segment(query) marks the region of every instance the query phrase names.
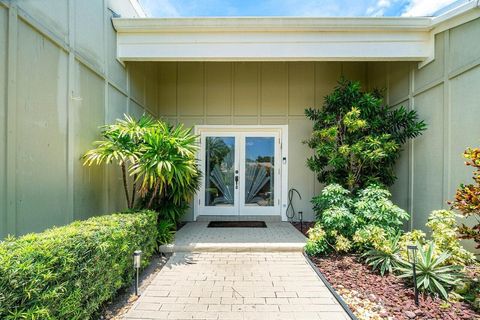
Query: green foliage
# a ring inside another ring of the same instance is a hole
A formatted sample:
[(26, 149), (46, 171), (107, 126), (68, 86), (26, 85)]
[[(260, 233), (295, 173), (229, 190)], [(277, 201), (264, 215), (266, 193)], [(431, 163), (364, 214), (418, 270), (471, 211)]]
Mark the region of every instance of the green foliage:
[(335, 230), (341, 230), (341, 234), (349, 236), (354, 232), (357, 221), (357, 217), (352, 213), (353, 201), (351, 193), (338, 184), (332, 184), (325, 187), (320, 195), (313, 198), (312, 201), (313, 207), (316, 213), (317, 220), (328, 233)]
[(465, 218), (472, 217), (478, 222), (474, 226), (470, 226), (463, 224), (458, 230), (462, 239), (471, 239), (475, 241), (477, 245), (477, 248), (480, 248), (480, 148), (468, 148), (464, 153), (464, 157), (468, 160), (464, 163), (474, 169), (473, 177), (474, 183), (472, 184), (463, 184), (456, 190), (455, 199), (452, 203), (452, 208), (458, 210)]
[(445, 210), (432, 211), (429, 217), (426, 226), (431, 228), (432, 232), (432, 240), (438, 252), (447, 252), (450, 254), (450, 258), (446, 260), (446, 263), (457, 265), (466, 265), (475, 261), (475, 255), (462, 247), (457, 236), (458, 229), (456, 221), (457, 216), (453, 211)]
[(320, 223), (316, 223), (314, 227), (308, 230), (308, 237), (309, 239), (306, 245), (305, 250), (307, 254), (312, 255), (320, 255), (326, 253), (328, 249), (328, 246), (326, 238), (326, 233), (322, 227)]
[(325, 187), (320, 195), (311, 199), (317, 215), (317, 224), (325, 233), (325, 242), (330, 245), (326, 247), (322, 245), (323, 253), (333, 250), (340, 252), (349, 252), (353, 247), (362, 251), (372, 249), (380, 250), (384, 246), (388, 247), (390, 238), (395, 237), (403, 223), (409, 216), (406, 212), (393, 204), (390, 199), (391, 194), (386, 190), (374, 185), (358, 191), (356, 197), (349, 191), (338, 184), (332, 184)]
[(415, 245), (419, 244), (423, 245), (427, 242), (426, 241), (425, 239), (426, 235), (423, 231), (414, 229), (410, 232), (407, 232), (402, 235), (400, 239), (400, 249), (401, 247), (400, 255), (402, 259), (406, 260), (408, 259), (407, 250), (407, 246), (411, 245)]
[(0, 319), (92, 319), (103, 303), (113, 297), (117, 290), (131, 283), (133, 278), (132, 255), (137, 248), (143, 251), (143, 265), (146, 265), (156, 245), (157, 230), (155, 225), (158, 214), (149, 210), (137, 213), (117, 214), (96, 217), (83, 221), (78, 221), (63, 227), (53, 228), (41, 233), (29, 234), (19, 238), (9, 238), (0, 243)]
[(361, 226), (362, 225), (374, 225), (382, 227), (390, 234), (395, 234), (403, 224), (403, 222), (409, 218), (409, 214), (405, 211), (397, 206), (390, 200), (391, 194), (389, 191), (376, 185), (371, 185), (362, 190), (359, 190), (354, 206), (354, 210), (357, 216), (359, 216)]
[[(181, 126), (172, 126), (160, 120), (156, 120), (146, 115), (137, 120), (131, 116), (125, 115), (125, 120), (118, 120), (113, 124), (102, 127), (102, 134), (103, 140), (94, 142), (97, 147), (87, 152), (84, 156), (84, 165), (89, 165), (116, 162), (122, 169), (125, 193), (129, 209), (133, 208), (136, 194), (139, 193), (142, 199), (136, 204), (142, 208), (157, 209), (171, 202), (183, 208), (192, 198), (199, 186), (200, 172), (197, 167), (195, 156), (198, 148), (196, 141), (197, 137), (191, 133), (191, 129), (186, 129)], [(128, 180), (126, 176), (126, 170), (133, 177), (132, 186), (128, 187)]]
[(384, 239), (383, 241), (375, 241), (371, 243), (373, 248), (369, 250), (362, 255), (362, 258), (364, 258), (367, 265), (371, 266), (373, 270), (378, 270), (382, 276), (387, 272), (392, 273), (394, 269), (399, 266), (399, 256), (398, 254), (400, 250), (399, 241), (401, 233), (397, 233), (397, 235), (388, 239)]
[[(140, 191), (144, 194), (151, 190), (148, 206), (149, 208), (157, 197), (160, 203), (166, 196), (175, 203), (177, 204), (183, 201), (189, 201), (193, 195), (186, 191), (196, 190), (199, 173), (197, 169), (195, 156), (198, 148), (196, 144), (196, 136), (191, 134), (191, 129), (184, 129), (181, 125), (176, 127), (172, 127), (161, 121), (156, 121), (154, 125), (145, 132), (141, 145), (139, 148), (140, 152), (139, 160), (133, 164), (130, 170), (133, 175), (137, 175), (141, 182)], [(172, 195), (167, 195), (167, 191), (171, 191)]]
[(355, 245), (360, 251), (364, 251), (373, 248), (380, 250), (387, 243), (389, 235), (386, 232), (384, 228), (378, 226), (371, 224), (373, 225), (367, 225), (361, 228), (356, 231), (353, 237), (353, 241)]
[[(431, 241), (424, 250), (422, 245), (418, 243), (418, 257), (416, 265), (417, 279), (417, 287), (420, 291), (439, 295), (444, 299), (448, 299), (448, 292), (453, 288), (460, 283), (463, 277), (461, 273), (461, 267), (453, 265), (445, 265), (445, 262), (450, 258), (450, 254), (444, 252), (438, 255), (434, 255), (435, 249), (435, 244)], [(407, 279), (413, 279), (413, 270), (411, 265), (408, 261), (403, 261), (400, 266), (396, 269), (399, 273), (399, 277)]]
[(162, 220), (157, 224), (158, 236), (157, 241), (159, 246), (160, 245), (172, 243), (174, 238), (176, 226), (172, 221), (168, 220)]
[(350, 251), (352, 247), (352, 243), (349, 238), (345, 237), (344, 235), (340, 234), (334, 231), (330, 233), (334, 236), (334, 244), (335, 242), (334, 248), (336, 252), (348, 252)]
[(127, 177), (127, 170), (139, 161), (141, 154), (140, 149), (142, 145), (143, 138), (147, 131), (155, 125), (153, 118), (146, 116), (141, 117), (138, 121), (130, 116), (126, 115), (124, 120), (118, 119), (115, 124), (102, 126), (101, 129), (102, 140), (92, 143), (97, 147), (86, 152), (83, 157), (85, 165), (91, 166), (92, 164), (99, 165), (104, 163), (109, 164), (115, 162), (121, 169), (125, 194), (128, 208), (133, 209), (135, 202), (137, 176), (134, 177), (131, 189), (131, 196), (129, 191)]
[(400, 253), (403, 259), (407, 259), (407, 253), (405, 248), (409, 245), (417, 244), (417, 243), (426, 247), (431, 243), (435, 244), (435, 249), (432, 255), (437, 256), (444, 252), (449, 254), (449, 258), (443, 263), (462, 266), (468, 265), (474, 262), (475, 258), (474, 254), (463, 248), (457, 236), (458, 229), (455, 218), (457, 216), (453, 211), (445, 210), (436, 210), (431, 213), (426, 224), (427, 227), (431, 228), (431, 240), (426, 241), (426, 236), (424, 232), (419, 230), (413, 230), (402, 235), (400, 243), (402, 250)]
[(338, 184), (331, 184), (324, 187), (320, 195), (313, 198), (312, 201), (314, 211), (317, 213), (317, 218), (323, 211), (333, 207), (344, 207), (350, 210), (353, 203), (352, 198), (352, 194), (347, 190)]
[(403, 107), (394, 109), (385, 105), (378, 91), (370, 92), (362, 92), (359, 82), (341, 79), (333, 92), (325, 97), (324, 107), (320, 110), (311, 108), (305, 110), (306, 117), (313, 122), (313, 134), (305, 143), (313, 150), (314, 155), (307, 160), (308, 167), (316, 173), (319, 181), (326, 184), (337, 183), (351, 190), (363, 188), (372, 183), (378, 183), (389, 186), (396, 180), (394, 165), (400, 154), (402, 145), (409, 139), (419, 136), (427, 128), (423, 121), (418, 121), (416, 111), (410, 111)]

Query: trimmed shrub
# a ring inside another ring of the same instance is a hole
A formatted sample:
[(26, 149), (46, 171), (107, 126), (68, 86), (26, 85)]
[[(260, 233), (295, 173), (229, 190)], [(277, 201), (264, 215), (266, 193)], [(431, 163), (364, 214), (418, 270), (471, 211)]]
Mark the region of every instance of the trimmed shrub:
[[(315, 242), (308, 245), (308, 253), (322, 254), (330, 252), (332, 249), (337, 252), (348, 252), (352, 249), (364, 251), (374, 248), (379, 250), (383, 247), (388, 247), (392, 244), (388, 241), (399, 232), (404, 220), (408, 219), (408, 213), (392, 203), (390, 199), (391, 195), (389, 191), (377, 185), (371, 185), (363, 189), (358, 189), (356, 195), (344, 188), (338, 184), (330, 184), (323, 189), (321, 194), (313, 198), (311, 202), (316, 213), (317, 221), (315, 228), (318, 232), (309, 233), (309, 242)], [(314, 236), (320, 234), (318, 230), (322, 230), (322, 237)]]
[(155, 248), (157, 236), (157, 213), (150, 211), (116, 214), (91, 218), (84, 221), (78, 221), (63, 227), (53, 228), (41, 233), (33, 233), (17, 238), (11, 237), (0, 243), (0, 319), (91, 319), (104, 302), (112, 298), (119, 289), (131, 283), (134, 271), (132, 257), (134, 251), (138, 249), (143, 251), (143, 262), (145, 266)]

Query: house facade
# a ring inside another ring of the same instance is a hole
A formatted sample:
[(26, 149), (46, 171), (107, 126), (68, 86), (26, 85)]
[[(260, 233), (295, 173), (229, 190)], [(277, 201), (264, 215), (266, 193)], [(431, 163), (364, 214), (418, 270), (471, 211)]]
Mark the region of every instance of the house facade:
[(293, 199), (296, 211), (303, 211), (305, 220), (314, 219), (310, 199), (321, 192), (322, 187), (304, 163), (311, 151), (301, 142), (311, 135), (312, 125), (304, 116), (305, 107), (322, 108), (323, 97), (331, 91), (340, 77), (360, 81), (364, 89), (385, 88), (385, 102), (393, 106), (403, 105), (416, 110), (429, 127), (423, 135), (406, 145), (397, 166), (398, 180), (391, 189), (395, 202), (413, 215), (407, 228), (423, 228), (430, 210), (447, 207), (446, 201), (452, 198), (457, 185), (469, 181), (472, 172), (463, 165), (462, 153), (465, 147), (480, 144), (480, 9), (477, 1), (470, 1), (437, 17), (413, 18), (200, 18), (166, 19), (147, 18), (129, 1), (71, 1), (40, 6), (33, 1), (0, 1), (0, 44), (0, 84), (0, 119), (5, 125), (0, 134), (0, 149), (7, 151), (0, 156), (0, 226), (0, 235), (25, 233), (125, 207), (119, 176), (114, 168), (84, 168), (78, 159), (98, 135), (98, 126), (113, 121), (124, 113), (139, 115), (145, 112), (170, 122), (193, 127), (200, 138), (199, 163), (204, 174), (201, 189), (191, 207), (186, 220), (217, 217), (241, 219), (252, 215), (287, 220), (288, 191), (295, 187), (303, 197)]

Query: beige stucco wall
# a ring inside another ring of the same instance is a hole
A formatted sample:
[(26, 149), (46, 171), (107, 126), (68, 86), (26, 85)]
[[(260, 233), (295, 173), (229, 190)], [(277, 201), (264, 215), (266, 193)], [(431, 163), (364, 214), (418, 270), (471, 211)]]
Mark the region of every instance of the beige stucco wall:
[[(183, 123), (189, 126), (206, 124), (239, 125), (283, 125), (288, 124), (288, 161), (289, 165), (288, 188), (295, 188), (299, 190), (303, 200), (294, 199), (295, 210), (304, 212), (305, 219), (314, 219), (310, 203), (311, 198), (320, 192), (321, 188), (313, 174), (306, 166), (306, 157), (311, 151), (301, 142), (311, 134), (312, 123), (304, 117), (304, 108), (312, 106), (321, 107), (324, 96), (330, 92), (341, 75), (351, 79), (361, 80), (364, 84), (367, 80), (367, 63), (313, 62), (163, 62), (158, 64), (159, 87), (158, 112), (160, 116), (173, 123)], [(192, 219), (191, 211), (186, 218)]]
[(79, 158), (91, 146), (91, 142), (98, 137), (98, 126), (108, 123), (128, 112), (139, 115), (146, 111), (155, 114), (156, 87), (146, 85), (155, 81), (153, 74), (143, 70), (147, 66), (131, 64), (127, 69), (116, 60), (115, 46), (116, 38), (110, 19), (112, 14), (107, 7), (107, 0), (80, 0), (52, 1), (0, 1), (0, 239), (7, 234), (21, 234), (63, 224), (125, 207), (119, 177), (113, 169), (84, 168)]
[(115, 32), (112, 27), (106, 0), (32, 1), (0, 1), (0, 238), (8, 233), (21, 234), (111, 211), (124, 209), (124, 200), (119, 177), (113, 169), (83, 168), (79, 158), (98, 135), (98, 126), (113, 121), (124, 113), (139, 115), (145, 112), (161, 116), (171, 122), (184, 123), (190, 126), (197, 124), (289, 124), (289, 187), (296, 187), (304, 199), (295, 202), (296, 209), (304, 211), (306, 220), (313, 218), (309, 199), (321, 191), (321, 187), (304, 163), (309, 151), (301, 142), (311, 133), (311, 124), (303, 115), (304, 108), (310, 106), (321, 107), (324, 95), (331, 91), (340, 75), (359, 80), (367, 87), (387, 87), (386, 98), (390, 105), (407, 105), (416, 109), (429, 126), (424, 135), (407, 146), (397, 166), (399, 179), (392, 189), (394, 201), (414, 214), (409, 227), (422, 228), (431, 210), (447, 206), (446, 201), (452, 198), (458, 183), (470, 181), (471, 171), (463, 165), (462, 152), (465, 147), (480, 145), (480, 89), (480, 41), (480, 18), (437, 35), (435, 61), (419, 70), (416, 63), (374, 62), (363, 63), (339, 62), (196, 62), (128, 63), (125, 67), (115, 59)]
[(471, 183), (472, 170), (464, 165), (462, 154), (466, 147), (480, 146), (480, 18), (436, 35), (435, 61), (420, 69), (413, 63), (368, 63), (369, 86), (379, 85), (388, 88), (388, 100), (391, 105), (408, 104), (418, 111), (420, 118), (425, 120), (428, 125), (427, 131), (408, 146), (398, 164), (399, 179), (392, 189), (396, 202), (409, 210), (413, 217), (410, 227), (423, 229), (430, 211), (441, 208), (449, 208), (447, 201), (453, 199), (456, 189), (460, 183)]

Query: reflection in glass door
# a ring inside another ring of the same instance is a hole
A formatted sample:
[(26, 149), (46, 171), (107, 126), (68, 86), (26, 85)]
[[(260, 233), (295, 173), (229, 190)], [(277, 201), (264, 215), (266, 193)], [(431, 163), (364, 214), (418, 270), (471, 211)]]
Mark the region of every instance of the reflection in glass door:
[(234, 185), (235, 175), (235, 163), (236, 145), (234, 136), (209, 136), (205, 138), (205, 177), (204, 181), (205, 185), (205, 206), (210, 207), (233, 207), (235, 203), (235, 189)]
[(274, 187), (275, 153), (275, 137), (245, 137), (245, 184), (245, 191), (244, 204), (250, 206), (274, 206), (274, 195), (275, 197)]

